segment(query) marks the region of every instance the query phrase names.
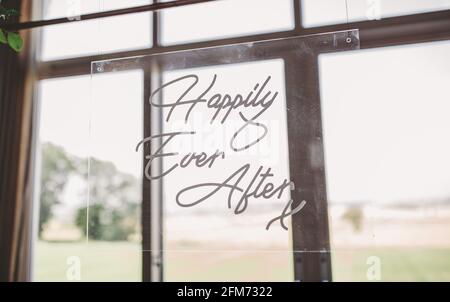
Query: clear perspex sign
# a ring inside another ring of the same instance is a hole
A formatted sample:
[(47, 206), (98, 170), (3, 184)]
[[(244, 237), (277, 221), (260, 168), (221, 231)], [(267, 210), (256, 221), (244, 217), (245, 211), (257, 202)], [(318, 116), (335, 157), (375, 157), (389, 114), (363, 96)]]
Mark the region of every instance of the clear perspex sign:
[[(319, 54), (359, 49), (358, 30), (338, 32), (147, 55), (92, 63), (92, 90), (89, 181), (89, 239), (94, 240), (107, 236), (140, 242), (153, 279), (184, 280), (180, 270), (192, 279), (205, 280), (200, 274), (207, 266), (210, 279), (226, 280), (236, 267), (252, 270), (263, 280), (266, 271), (270, 270), (281, 276), (290, 276), (295, 268), (295, 279), (301, 279), (301, 272), (315, 266), (324, 281), (330, 276), (330, 246), (320, 99), (318, 60)], [(108, 175), (107, 184), (100, 175)]]

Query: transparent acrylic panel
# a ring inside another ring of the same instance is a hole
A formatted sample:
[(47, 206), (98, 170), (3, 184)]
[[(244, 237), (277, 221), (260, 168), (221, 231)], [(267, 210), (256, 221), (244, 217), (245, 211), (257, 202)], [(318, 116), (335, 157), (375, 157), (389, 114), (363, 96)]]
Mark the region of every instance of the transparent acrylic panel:
[[(140, 177), (143, 186), (132, 196), (140, 196), (142, 201), (142, 247), (154, 280), (257, 280), (293, 280), (297, 253), (323, 253), (329, 258), (329, 243), (321, 128), (318, 77), (318, 54), (323, 53), (359, 49), (358, 30), (351, 30), (324, 34), (263, 41), (96, 62), (92, 62), (91, 174), (95, 157), (117, 162), (118, 169)], [(142, 87), (127, 86), (128, 73), (142, 74)], [(93, 197), (97, 184), (90, 181), (90, 209), (98, 203)], [(113, 105), (118, 100), (123, 103), (130, 103), (131, 108), (121, 107), (122, 114)], [(140, 112), (135, 107), (140, 94)], [(117, 87), (121, 87), (122, 95), (117, 94)]]
[(89, 190), (87, 209), (84, 216), (79, 216), (79, 225), (85, 225), (85, 230), (87, 242), (85, 259), (90, 263), (100, 263), (97, 268), (93, 267), (91, 272), (86, 272), (83, 280), (100, 280), (99, 274), (108, 280), (117, 281), (136, 281), (141, 280), (141, 244), (142, 240), (141, 211), (143, 201), (142, 192), (142, 160), (130, 146), (142, 138), (142, 121), (143, 117), (142, 104), (144, 85), (144, 73), (138, 69), (107, 73), (97, 76), (91, 86), (95, 101), (91, 103), (90, 109), (89, 162), (88, 174)]

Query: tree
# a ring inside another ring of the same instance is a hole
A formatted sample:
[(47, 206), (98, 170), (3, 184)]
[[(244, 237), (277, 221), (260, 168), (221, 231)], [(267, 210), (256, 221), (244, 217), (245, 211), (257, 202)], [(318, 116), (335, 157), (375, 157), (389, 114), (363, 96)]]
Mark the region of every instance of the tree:
[(63, 193), (69, 177), (71, 173), (75, 172), (75, 166), (74, 161), (64, 150), (64, 149), (51, 143), (46, 143), (42, 145), (42, 164), (41, 181), (40, 204), (39, 227), (38, 232), (40, 239), (45, 225), (50, 219), (52, 215), (52, 210), (53, 206), (61, 202), (62, 195)]
[[(84, 234), (88, 234), (90, 239), (95, 240), (118, 241), (127, 240), (131, 234), (132, 234), (136, 231), (135, 226), (135, 221), (128, 223), (130, 221), (127, 213), (114, 208), (110, 209), (101, 204), (95, 204), (89, 207), (89, 212), (87, 211), (87, 207), (78, 208), (75, 220), (76, 226), (80, 228)], [(87, 227), (87, 214), (89, 214), (89, 230)]]
[[(134, 176), (125, 174), (117, 170), (113, 163), (91, 158), (89, 176), (90, 197), (89, 218), (89, 237), (96, 240), (126, 240), (133, 233), (137, 231), (139, 220), (137, 216), (139, 195), (140, 190), (137, 180)], [(86, 179), (87, 171), (87, 165), (82, 163), (82, 159), (76, 157), (69, 154), (62, 148), (51, 143), (44, 143), (42, 147), (42, 163), (39, 224), (39, 238), (42, 238), (42, 233), (46, 225), (52, 217), (53, 206), (61, 203), (65, 189), (70, 177), (77, 176)], [(85, 235), (87, 231), (86, 223), (87, 219), (86, 213), (88, 208), (82, 207), (75, 212), (75, 224)], [(84, 191), (81, 199), (85, 201)]]
[[(90, 201), (89, 212), (86, 206), (78, 209), (75, 220), (75, 224), (81, 230), (83, 234), (88, 234), (89, 238), (95, 240), (105, 240), (110, 241), (123, 240), (127, 240), (129, 236), (137, 231), (138, 222), (138, 218), (136, 214), (138, 209), (139, 186), (136, 178), (130, 175), (125, 174), (117, 170), (113, 163), (91, 158), (90, 163), (89, 181), (90, 195)], [(87, 212), (89, 216), (89, 225), (87, 225)]]
[(363, 217), (364, 215), (362, 210), (361, 207), (357, 206), (351, 206), (353, 207), (349, 207), (343, 215), (342, 218), (350, 222), (355, 232), (359, 232), (362, 228)]

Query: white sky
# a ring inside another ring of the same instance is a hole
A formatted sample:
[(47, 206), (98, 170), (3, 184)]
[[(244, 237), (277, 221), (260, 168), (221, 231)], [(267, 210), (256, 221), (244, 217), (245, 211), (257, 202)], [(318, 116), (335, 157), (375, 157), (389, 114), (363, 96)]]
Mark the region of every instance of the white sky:
[(329, 198), (334, 201), (399, 201), (413, 199), (450, 197), (450, 142), (448, 133), (450, 129), (450, 41), (440, 43), (426, 44), (375, 50), (357, 51), (323, 56), (321, 62), (321, 88), (327, 175)]
[(374, 19), (379, 17), (384, 18), (394, 16), (423, 12), (427, 12), (448, 9), (450, 8), (450, 0), (302, 0), (303, 12), (303, 23), (306, 27), (326, 25), (336, 23), (343, 23), (347, 22), (347, 7), (348, 9), (348, 21), (360, 21), (370, 19)]
[[(127, 15), (95, 20), (44, 27), (42, 31), (42, 48), (40, 56), (43, 60), (51, 60), (83, 55), (95, 54), (107, 52), (150, 47), (151, 45), (152, 22), (151, 13), (138, 13), (140, 14)], [(152, 1), (146, 0), (84, 0), (80, 1), (74, 0), (70, 1), (66, 0), (45, 0), (44, 13), (44, 18), (47, 19), (67, 16), (72, 17), (77, 15), (122, 8), (130, 6), (136, 6), (148, 4)]]
[(114, 162), (119, 170), (138, 176), (141, 172), (139, 155), (134, 151), (135, 146), (142, 138), (142, 100), (143, 86), (142, 71), (131, 71), (97, 76), (91, 83), (90, 76), (85, 76), (62, 79), (43, 80), (40, 85), (41, 99), (40, 137), (42, 141), (49, 141), (64, 147), (68, 152), (85, 159), (89, 154), (100, 159)]

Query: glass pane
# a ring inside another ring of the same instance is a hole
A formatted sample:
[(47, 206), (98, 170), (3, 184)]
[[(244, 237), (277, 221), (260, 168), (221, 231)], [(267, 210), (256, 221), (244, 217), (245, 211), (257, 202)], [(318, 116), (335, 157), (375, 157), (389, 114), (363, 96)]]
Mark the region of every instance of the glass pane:
[[(49, 26), (42, 28), (42, 34), (41, 59), (45, 61), (87, 55), (91, 55), (126, 50), (145, 48), (150, 47), (152, 42), (152, 12), (150, 12), (113, 17), (102, 19)], [(67, 1), (45, 0), (43, 6), (44, 10), (43, 15), (44, 19), (48, 19), (61, 17), (76, 18), (80, 15), (85, 14), (153, 3), (149, 0), (134, 0), (130, 1), (118, 0), (83, 0)]]
[(450, 79), (450, 42), (444, 42), (360, 51), (349, 54), (330, 54), (321, 56), (321, 91), (326, 167), (332, 246), (334, 251), (333, 276), (335, 280), (364, 281), (376, 280), (389, 281), (450, 281), (450, 160), (450, 144), (447, 138), (450, 127), (450, 93), (448, 86)]
[[(358, 0), (302, 0), (302, 23), (304, 27), (310, 27), (350, 22), (369, 20), (374, 20), (382, 18), (436, 11), (450, 9), (450, 0)], [(347, 14), (347, 7), (348, 9), (348, 17)]]
[[(141, 277), (140, 226), (140, 199), (135, 197), (127, 204), (127, 212), (121, 208), (120, 213), (111, 206), (107, 209), (97, 207), (91, 208), (90, 215), (97, 219), (94, 224), (88, 225), (93, 231), (101, 229), (104, 231), (86, 242), (86, 211), (89, 144), (89, 135), (91, 87), (90, 76), (43, 80), (39, 86), (41, 103), (38, 145), (38, 176), (36, 182), (36, 193), (39, 212), (38, 239), (35, 245), (33, 277), (35, 281), (139, 281)], [(90, 180), (99, 184), (92, 195), (117, 202), (127, 198), (126, 189), (136, 191), (140, 186), (138, 178), (132, 176), (128, 165), (116, 157), (105, 158), (93, 157)], [(110, 90), (114, 93), (109, 100), (108, 109), (112, 118), (118, 110), (124, 118), (130, 113), (135, 121), (140, 108), (133, 108), (132, 100), (135, 95), (127, 95), (129, 102), (120, 104), (124, 91), (117, 85)], [(142, 82), (141, 74), (128, 74), (121, 77), (116, 75), (119, 81), (138, 91)], [(124, 139), (112, 124), (110, 130), (115, 132), (118, 139)], [(110, 220), (114, 221), (114, 227), (110, 227)], [(109, 197), (110, 192), (114, 192), (114, 198)]]
[[(323, 180), (323, 162), (318, 155), (297, 158), (298, 154), (303, 154), (320, 149), (320, 142), (317, 138), (317, 104), (311, 104), (308, 95), (317, 95), (318, 85), (309, 83), (308, 79), (317, 77), (317, 57), (320, 52), (358, 49), (359, 43), (357, 30), (328, 34), (272, 40), (96, 62), (92, 63), (94, 100), (91, 126), (91, 151), (102, 150), (102, 157), (113, 156), (120, 148), (123, 159), (142, 164), (141, 171), (144, 177), (143, 203), (148, 210), (144, 216), (144, 254), (151, 258), (153, 276), (157, 281), (160, 274), (166, 281), (211, 281), (215, 280), (236, 281), (293, 281), (293, 253), (329, 252), (326, 207), (322, 198), (323, 186), (312, 187), (308, 181), (312, 177)], [(133, 131), (126, 125), (135, 121), (115, 116), (112, 120), (105, 104), (111, 97), (110, 86), (121, 86), (132, 95), (137, 88), (144, 92), (144, 133)], [(126, 87), (124, 83), (108, 81), (109, 76), (141, 68), (147, 79), (144, 87)], [(127, 139), (119, 140), (107, 130), (113, 122), (124, 127), (119, 132)], [(303, 225), (311, 240), (305, 242), (297, 232), (304, 220), (309, 222)], [(307, 116), (311, 119), (300, 119), (303, 124), (299, 124), (299, 116)], [(96, 183), (91, 183), (91, 193), (95, 190)]]
[(273, 1), (269, 0), (226, 0), (212, 3), (207, 3), (169, 9), (165, 10), (161, 12), (162, 20), (162, 44), (165, 45), (223, 38), (279, 31), (294, 29), (293, 0), (277, 0), (275, 6)]
[[(164, 177), (164, 197), (167, 201), (164, 210), (164, 245), (166, 261), (165, 280), (172, 281), (187, 278), (192, 281), (236, 280), (243, 279), (257, 280), (266, 276), (270, 280), (286, 281), (292, 278), (292, 260), (289, 233), (280, 228), (275, 228), (270, 232), (263, 231), (265, 222), (278, 215), (280, 203), (285, 199), (289, 200), (289, 194), (284, 193), (281, 200), (274, 198), (260, 201), (258, 206), (250, 203), (247, 211), (250, 219), (244, 221), (244, 215), (224, 215), (228, 210), (226, 203), (220, 200), (227, 200), (227, 191), (223, 190), (191, 210), (171, 201), (176, 200), (180, 191), (193, 185), (193, 180), (198, 183), (220, 182), (247, 164), (254, 166), (263, 165), (271, 167), (276, 173), (269, 181), (278, 185), (285, 179), (289, 179), (288, 161), (283, 159), (288, 157), (287, 142), (285, 89), (284, 82), (284, 61), (279, 59), (254, 62), (169, 71), (164, 73), (162, 83), (168, 83), (188, 74), (195, 74), (199, 79), (199, 84), (191, 92), (190, 96), (201, 95), (217, 74), (217, 80), (208, 96), (218, 93), (242, 94), (257, 85), (262, 85), (270, 75), (264, 94), (272, 92), (270, 98), (277, 92), (276, 105), (264, 112), (264, 116), (259, 121), (271, 130), (259, 144), (245, 152), (231, 152), (229, 145), (230, 133), (236, 133), (242, 126), (242, 118), (231, 113), (222, 125), (225, 114), (218, 116), (218, 121), (210, 125), (211, 109), (204, 107), (196, 108), (189, 120), (184, 123), (186, 112), (180, 109), (173, 112), (170, 121), (163, 124), (163, 133), (179, 132), (185, 129), (197, 129), (198, 137), (178, 138), (178, 142), (172, 143), (165, 148), (165, 152), (175, 152), (181, 150), (210, 154), (226, 150), (223, 158), (219, 157), (210, 169), (204, 171), (194, 164), (173, 172)], [(164, 90), (162, 104), (169, 104), (186, 89), (186, 84)], [(264, 134), (263, 129), (249, 127), (240, 141), (245, 144), (254, 141)], [(181, 155), (165, 160), (164, 165), (169, 167), (183, 159)], [(202, 189), (194, 190), (185, 194), (194, 200), (202, 196)], [(257, 264), (261, 265), (265, 262), (271, 264), (256, 270), (252, 267)], [(243, 271), (243, 276), (236, 276), (233, 272), (239, 268)], [(254, 110), (243, 110), (244, 116), (251, 116)], [(253, 260), (248, 267), (242, 267), (244, 260)], [(259, 250), (275, 250), (270, 253), (254, 253)], [(205, 263), (204, 259), (209, 255), (212, 264)], [(179, 268), (182, 262), (188, 262), (188, 267)], [(248, 175), (243, 182), (248, 185), (251, 179)], [(253, 167), (247, 174), (254, 174), (257, 169)], [(216, 269), (220, 270), (216, 277), (211, 272)], [(163, 112), (163, 116), (167, 115), (169, 108)], [(230, 250), (242, 250), (238, 252), (227, 252)], [(228, 257), (226, 263), (220, 260)], [(193, 249), (194, 253), (184, 252)], [(184, 175), (192, 175), (187, 179)]]

